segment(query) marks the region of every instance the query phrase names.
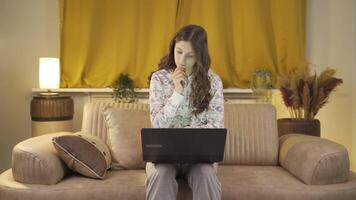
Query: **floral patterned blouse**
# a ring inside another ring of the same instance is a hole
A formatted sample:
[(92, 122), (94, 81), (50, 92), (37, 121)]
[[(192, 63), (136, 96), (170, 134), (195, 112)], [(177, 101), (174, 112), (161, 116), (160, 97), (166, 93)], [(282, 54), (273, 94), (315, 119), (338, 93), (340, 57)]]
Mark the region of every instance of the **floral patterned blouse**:
[(189, 99), (189, 95), (191, 92), (191, 85), (192, 77), (190, 74), (184, 84), (185, 86), (182, 95), (174, 90), (174, 83), (172, 79), (171, 73), (164, 69), (162, 69), (152, 74), (149, 92), (150, 116), (152, 127), (157, 128), (224, 128), (224, 107), (223, 88), (221, 79), (210, 69), (208, 73), (211, 84), (210, 92), (212, 96), (212, 98), (207, 109), (196, 116), (191, 113), (194, 109), (190, 103)]

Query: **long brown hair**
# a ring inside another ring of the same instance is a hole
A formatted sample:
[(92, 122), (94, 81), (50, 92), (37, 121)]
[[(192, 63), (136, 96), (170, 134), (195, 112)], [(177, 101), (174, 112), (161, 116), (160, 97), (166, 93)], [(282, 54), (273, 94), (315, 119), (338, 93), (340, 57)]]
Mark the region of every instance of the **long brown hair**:
[(195, 54), (196, 62), (192, 70), (192, 76), (191, 93), (189, 98), (192, 106), (196, 109), (192, 111), (192, 114), (196, 115), (202, 112), (208, 108), (210, 101), (212, 97), (210, 93), (211, 84), (209, 79), (208, 72), (210, 67), (211, 61), (208, 50), (207, 34), (205, 30), (201, 26), (195, 25), (188, 25), (181, 28), (175, 35), (171, 41), (169, 47), (169, 53), (162, 58), (159, 64), (159, 69), (165, 69), (168, 71), (174, 71), (176, 67), (174, 59), (174, 49), (177, 42), (182, 41), (188, 41), (191, 43), (193, 50)]

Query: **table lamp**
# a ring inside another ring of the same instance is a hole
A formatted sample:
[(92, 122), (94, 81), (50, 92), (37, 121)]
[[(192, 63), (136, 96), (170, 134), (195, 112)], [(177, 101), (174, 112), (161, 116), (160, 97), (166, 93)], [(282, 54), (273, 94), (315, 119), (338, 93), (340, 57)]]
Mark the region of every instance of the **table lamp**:
[(45, 89), (48, 91), (46, 92), (41, 92), (40, 95), (48, 95), (46, 96), (54, 95), (58, 95), (58, 93), (51, 92), (51, 89), (57, 89), (59, 88), (60, 78), (60, 70), (59, 59), (57, 58), (43, 57), (39, 59), (39, 88), (41, 89)]
[(52, 91), (59, 88), (60, 78), (60, 63), (58, 58), (42, 57), (44, 58), (39, 58), (39, 88), (45, 90), (45, 92), (40, 92), (39, 95), (34, 96), (31, 102), (32, 135), (33, 136), (37, 136), (49, 133), (64, 131), (72, 132), (72, 121), (74, 113), (74, 106), (73, 99), (69, 96), (62, 96), (57, 92)]

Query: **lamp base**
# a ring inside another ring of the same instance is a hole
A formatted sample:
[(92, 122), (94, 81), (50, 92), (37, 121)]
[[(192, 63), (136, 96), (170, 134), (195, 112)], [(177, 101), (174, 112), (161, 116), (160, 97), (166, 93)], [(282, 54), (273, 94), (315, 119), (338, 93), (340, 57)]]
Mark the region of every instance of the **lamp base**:
[(32, 121), (53, 121), (72, 120), (73, 118), (74, 110), (74, 106), (73, 99), (68, 96), (52, 95), (40, 95), (38, 96), (34, 96), (31, 102), (31, 115)]
[(69, 96), (61, 96), (57, 93), (49, 92), (45, 92), (47, 93), (42, 93), (38, 96), (34, 96), (31, 102), (31, 108), (32, 130), (32, 135), (36, 136), (48, 133), (62, 131), (67, 131), (72, 132), (72, 122), (74, 111), (74, 106), (73, 99)]

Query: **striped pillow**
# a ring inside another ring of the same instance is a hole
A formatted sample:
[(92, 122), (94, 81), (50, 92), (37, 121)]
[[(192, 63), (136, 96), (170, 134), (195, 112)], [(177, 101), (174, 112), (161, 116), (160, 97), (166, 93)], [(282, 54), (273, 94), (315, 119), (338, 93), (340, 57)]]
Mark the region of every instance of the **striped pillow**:
[(109, 150), (105, 143), (96, 137), (92, 135), (81, 133), (76, 133), (76, 134), (60, 136), (52, 139), (53, 144), (58, 153), (60, 157), (66, 164), (69, 168), (76, 172), (85, 176), (94, 178), (103, 179), (105, 178), (106, 172), (110, 167), (111, 163), (111, 155)]

